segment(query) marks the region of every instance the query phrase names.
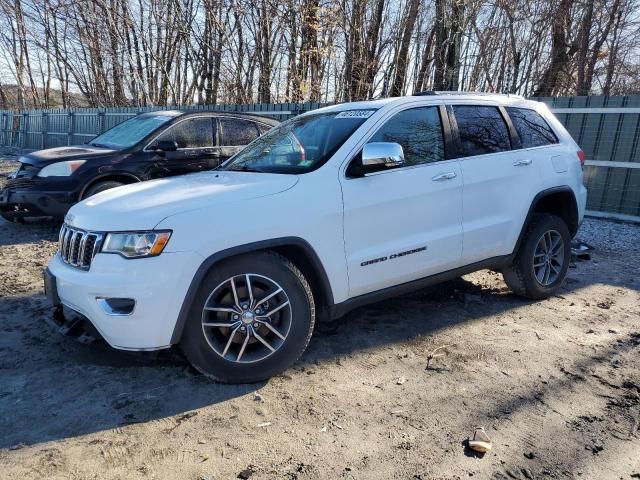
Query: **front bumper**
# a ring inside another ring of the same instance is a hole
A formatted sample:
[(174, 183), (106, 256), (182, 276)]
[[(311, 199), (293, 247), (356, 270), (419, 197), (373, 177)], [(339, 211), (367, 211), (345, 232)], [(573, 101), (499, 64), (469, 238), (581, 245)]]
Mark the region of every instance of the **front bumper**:
[[(57, 253), (50, 262), (48, 268), (55, 279), (57, 294), (62, 305), (86, 317), (108, 344), (117, 349), (134, 350), (154, 350), (169, 347), (177, 318), (192, 279), (203, 260), (201, 256), (194, 252), (164, 253), (158, 257), (129, 260), (115, 254), (97, 254), (88, 272), (66, 265)], [(109, 314), (99, 302), (105, 298), (126, 298), (135, 300), (135, 307), (129, 315)]]
[(63, 217), (75, 202), (75, 197), (73, 193), (30, 190), (16, 190), (10, 188), (0, 191), (0, 211), (6, 216), (10, 218), (19, 218), (43, 216)]

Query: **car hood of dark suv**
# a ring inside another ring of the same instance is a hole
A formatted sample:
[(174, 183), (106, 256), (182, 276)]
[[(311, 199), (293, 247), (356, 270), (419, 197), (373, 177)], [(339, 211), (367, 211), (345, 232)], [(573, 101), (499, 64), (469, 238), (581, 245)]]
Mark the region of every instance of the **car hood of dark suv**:
[(78, 146), (69, 146), (46, 149), (32, 152), (22, 156), (19, 161), (33, 166), (38, 168), (42, 168), (51, 164), (62, 161), (86, 159), (95, 157), (99, 157), (111, 154), (117, 151), (111, 149), (95, 147), (90, 145), (80, 145)]

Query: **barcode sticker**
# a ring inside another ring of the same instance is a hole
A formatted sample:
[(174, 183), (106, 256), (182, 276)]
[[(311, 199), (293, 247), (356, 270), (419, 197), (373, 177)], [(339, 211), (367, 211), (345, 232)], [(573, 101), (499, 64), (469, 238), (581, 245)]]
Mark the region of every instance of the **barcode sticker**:
[(341, 118), (369, 118), (376, 110), (349, 110), (341, 112), (335, 117), (336, 119)]

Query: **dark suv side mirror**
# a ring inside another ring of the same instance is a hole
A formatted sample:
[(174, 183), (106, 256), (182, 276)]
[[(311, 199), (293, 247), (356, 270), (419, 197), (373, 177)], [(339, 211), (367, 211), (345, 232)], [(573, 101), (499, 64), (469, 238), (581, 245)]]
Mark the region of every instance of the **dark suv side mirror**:
[(169, 151), (175, 151), (179, 148), (177, 142), (173, 141), (166, 140), (162, 140), (160, 141), (159, 141), (153, 145), (153, 150), (166, 152)]

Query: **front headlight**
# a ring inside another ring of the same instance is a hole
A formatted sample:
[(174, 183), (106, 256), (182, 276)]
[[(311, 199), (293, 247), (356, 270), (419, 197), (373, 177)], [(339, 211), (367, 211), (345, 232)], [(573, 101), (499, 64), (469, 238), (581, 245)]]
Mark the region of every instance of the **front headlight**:
[(161, 254), (165, 247), (171, 235), (171, 231), (150, 231), (146, 232), (133, 232), (111, 233), (107, 234), (101, 250), (104, 253), (116, 253), (128, 258), (139, 258), (156, 256)]
[(54, 163), (43, 168), (37, 175), (39, 177), (48, 177), (52, 176), (59, 177), (64, 177), (69, 176), (72, 174), (81, 166), (87, 161), (85, 160), (74, 160), (72, 161), (66, 161)]

